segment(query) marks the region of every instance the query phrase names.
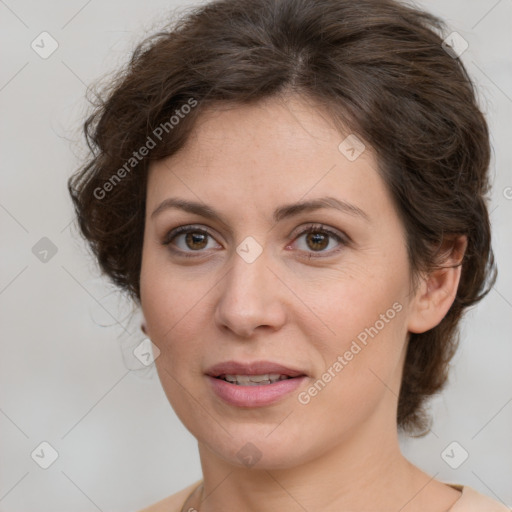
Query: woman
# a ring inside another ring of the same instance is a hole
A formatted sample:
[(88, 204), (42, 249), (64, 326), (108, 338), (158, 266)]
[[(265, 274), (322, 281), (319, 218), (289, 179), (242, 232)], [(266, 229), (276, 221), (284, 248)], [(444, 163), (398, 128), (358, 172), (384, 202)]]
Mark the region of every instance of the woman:
[(426, 399), (443, 387), (457, 342), (457, 328), (464, 311), (484, 297), (496, 278), (486, 201), (490, 150), (487, 124), (476, 103), (473, 85), (456, 53), (438, 34), (445, 28), (438, 18), (392, 0), (219, 0), (194, 9), (176, 25), (142, 43), (85, 126), (92, 153), (90, 160), (68, 183), (80, 224), (104, 272), (139, 304), (145, 318), (142, 328), (159, 352), (155, 362), (163, 388), (178, 417), (197, 439), (204, 479), (146, 509), (152, 511), (306, 510), (311, 511), (501, 511), (507, 508), (472, 489), (438, 481), (407, 461), (400, 452), (397, 431), (427, 432)]

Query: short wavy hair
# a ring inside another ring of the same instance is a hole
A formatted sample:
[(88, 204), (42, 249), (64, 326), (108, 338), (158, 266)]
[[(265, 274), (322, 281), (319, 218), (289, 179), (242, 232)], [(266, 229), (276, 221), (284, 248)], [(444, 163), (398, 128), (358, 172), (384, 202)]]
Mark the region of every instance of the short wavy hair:
[(144, 227), (147, 170), (150, 162), (170, 156), (183, 147), (202, 111), (224, 102), (247, 104), (288, 92), (310, 99), (327, 109), (337, 127), (355, 134), (375, 151), (381, 174), (407, 233), (407, 249), (413, 277), (439, 267), (439, 249), (446, 238), (465, 234), (468, 240), (456, 297), (444, 320), (425, 333), (410, 333), (398, 404), (397, 423), (402, 430), (422, 435), (430, 422), (424, 406), (427, 398), (442, 389), (447, 379), (449, 364), (459, 341), (458, 325), (464, 311), (482, 299), (494, 284), (496, 276), (488, 209), (490, 145), (487, 121), (479, 108), (475, 87), (460, 59), (442, 42), (447, 26), (438, 17), (394, 0), (219, 0), (193, 7), (137, 46), (128, 64), (114, 76), (93, 103), (93, 111), (83, 125), (90, 154), (83, 166), (67, 181), (81, 232), (89, 243), (102, 271), (140, 306), (140, 276)]

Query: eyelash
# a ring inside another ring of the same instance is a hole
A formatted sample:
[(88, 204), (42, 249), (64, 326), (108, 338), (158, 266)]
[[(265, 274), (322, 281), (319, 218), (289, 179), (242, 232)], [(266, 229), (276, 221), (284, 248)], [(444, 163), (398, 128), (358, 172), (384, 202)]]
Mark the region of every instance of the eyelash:
[[(325, 252), (329, 256), (339, 252), (344, 247), (349, 245), (350, 241), (349, 237), (346, 235), (341, 235), (326, 227), (320, 224), (315, 224), (308, 227), (299, 233), (294, 239), (294, 241), (306, 234), (313, 233), (319, 233), (326, 234), (333, 238), (339, 243), (341, 247), (328, 251), (308, 252), (309, 256), (309, 259), (327, 257), (319, 255)], [(213, 235), (206, 230), (192, 225), (187, 225), (176, 228), (168, 233), (162, 243), (162, 245), (167, 246), (180, 234), (195, 233), (202, 233), (214, 239)], [(203, 251), (202, 250), (194, 251), (184, 251), (180, 249), (171, 249), (174, 253), (179, 253), (180, 256), (189, 257), (199, 257)]]

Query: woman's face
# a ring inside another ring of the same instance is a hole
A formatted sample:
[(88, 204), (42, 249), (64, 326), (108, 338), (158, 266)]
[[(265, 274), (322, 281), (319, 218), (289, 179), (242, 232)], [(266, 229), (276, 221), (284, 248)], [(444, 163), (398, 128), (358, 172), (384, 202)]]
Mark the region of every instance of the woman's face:
[[(141, 275), (141, 301), (148, 336), (161, 351), (156, 363), (162, 385), (174, 409), (188, 430), (219, 459), (241, 466), (257, 460), (260, 468), (285, 468), (310, 460), (367, 432), (396, 430), (396, 405), (411, 313), (410, 276), (404, 231), (369, 148), (362, 152), (341, 134), (313, 106), (296, 97), (283, 104), (274, 99), (254, 106), (241, 106), (204, 113), (186, 147), (171, 157), (153, 164), (148, 175), (147, 204)], [(298, 376), (274, 383), (247, 385), (248, 376), (228, 383), (222, 375), (293, 374)], [(170, 205), (169, 199), (197, 204), (215, 214)], [(324, 208), (289, 207), (326, 198)], [(172, 230), (188, 225), (190, 232), (174, 235)], [(241, 368), (222, 367), (223, 362), (240, 362)], [(278, 364), (285, 368), (270, 368), (266, 363)]]

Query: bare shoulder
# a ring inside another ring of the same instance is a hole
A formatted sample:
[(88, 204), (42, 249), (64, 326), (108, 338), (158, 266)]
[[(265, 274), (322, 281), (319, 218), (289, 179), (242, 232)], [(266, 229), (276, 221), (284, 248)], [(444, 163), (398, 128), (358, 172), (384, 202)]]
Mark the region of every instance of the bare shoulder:
[(450, 510), (450, 512), (511, 512), (512, 509), (510, 509), (502, 503), (498, 502), (486, 495), (482, 494), (470, 487), (464, 485), (461, 497)]
[(186, 499), (201, 482), (199, 479), (198, 481), (181, 490), (176, 493), (157, 502), (153, 504), (148, 507), (141, 510), (138, 512), (180, 512), (181, 508), (183, 505)]

